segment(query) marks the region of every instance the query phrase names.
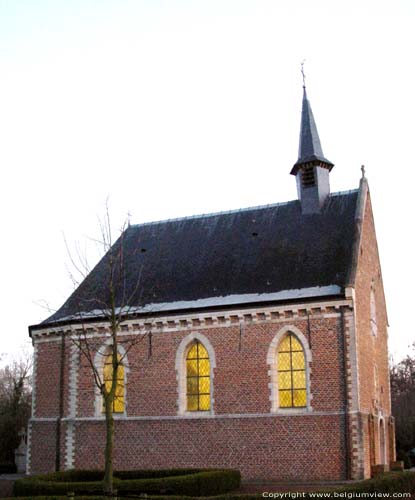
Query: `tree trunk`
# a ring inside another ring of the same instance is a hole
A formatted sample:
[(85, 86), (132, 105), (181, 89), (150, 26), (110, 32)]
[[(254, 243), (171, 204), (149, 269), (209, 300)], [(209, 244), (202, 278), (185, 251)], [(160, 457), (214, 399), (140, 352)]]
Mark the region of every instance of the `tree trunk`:
[(110, 398), (105, 398), (105, 411), (106, 433), (105, 460), (104, 490), (104, 496), (112, 496), (113, 492), (113, 457), (114, 435), (114, 421), (112, 407), (112, 402), (109, 401)]

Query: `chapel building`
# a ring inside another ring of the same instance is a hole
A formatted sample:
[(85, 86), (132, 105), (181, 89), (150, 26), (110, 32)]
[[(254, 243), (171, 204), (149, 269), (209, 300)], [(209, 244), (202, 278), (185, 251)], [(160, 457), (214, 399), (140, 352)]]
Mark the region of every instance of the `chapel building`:
[[(116, 291), (116, 306), (124, 315), (120, 330), (122, 364), (114, 409), (115, 421), (114, 469), (197, 467), (229, 467), (239, 469), (244, 479), (291, 480), (333, 480), (368, 478), (374, 465), (395, 461), (394, 425), (391, 413), (387, 341), (387, 314), (369, 188), (364, 172), (357, 190), (330, 193), (330, 177), (333, 164), (324, 157), (311, 108), (304, 88), (298, 160), (290, 172), (297, 180), (298, 200), (232, 211), (129, 226), (114, 246), (111, 255), (122, 253), (122, 287)], [(61, 469), (102, 467), (105, 439), (103, 405), (90, 368), (73, 339), (82, 334), (99, 346), (94, 363), (105, 381), (111, 377), (107, 357), (109, 325), (101, 308), (107, 299), (108, 253), (54, 315), (29, 329), (34, 347), (33, 409), (29, 427), (28, 473), (40, 473)]]

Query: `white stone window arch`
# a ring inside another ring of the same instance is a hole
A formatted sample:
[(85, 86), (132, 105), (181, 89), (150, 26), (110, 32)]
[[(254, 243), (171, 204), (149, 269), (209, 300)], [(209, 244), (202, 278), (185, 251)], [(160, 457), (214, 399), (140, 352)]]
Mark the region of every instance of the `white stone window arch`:
[(376, 337), (378, 332), (377, 325), (376, 301), (375, 288), (375, 284), (373, 279), (372, 282), (370, 292), (370, 319), (371, 331), (373, 336)]
[[(312, 399), (310, 380), (310, 375), (311, 371), (310, 364), (312, 360), (312, 353), (305, 335), (296, 327), (292, 325), (287, 325), (280, 329), (274, 337), (269, 347), (266, 360), (269, 368), (268, 372), (270, 379), (269, 387), (270, 391), (271, 413), (283, 413), (307, 411), (312, 411), (311, 401)], [(278, 377), (278, 349), (282, 341), (289, 334), (293, 334), (301, 344), (303, 349), (305, 361), (306, 389), (306, 407), (301, 407), (281, 408), (279, 402)]]
[[(110, 349), (113, 343), (111, 337), (98, 348), (94, 358), (94, 365), (100, 375), (102, 381), (104, 377), (104, 367), (106, 356), (110, 355)], [(128, 405), (127, 392), (128, 387), (127, 382), (129, 370), (129, 364), (125, 348), (119, 344), (118, 347), (118, 353), (122, 359), (122, 363), (124, 368), (124, 412), (120, 413), (114, 413), (114, 418), (127, 416), (127, 409)], [(95, 384), (95, 399), (94, 408), (95, 416), (104, 418), (102, 409), (103, 405), (103, 399), (99, 389)]]
[[(185, 416), (185, 415), (198, 417), (199, 416), (214, 415), (214, 370), (216, 366), (215, 353), (213, 348), (210, 342), (206, 336), (197, 332), (195, 333), (191, 333), (182, 339), (177, 350), (175, 364), (178, 389), (178, 398), (177, 402), (178, 408), (178, 415)], [(208, 353), (210, 364), (210, 409), (207, 411), (187, 411), (187, 374), (186, 361), (187, 355), (192, 346), (193, 346), (196, 340), (204, 346)]]

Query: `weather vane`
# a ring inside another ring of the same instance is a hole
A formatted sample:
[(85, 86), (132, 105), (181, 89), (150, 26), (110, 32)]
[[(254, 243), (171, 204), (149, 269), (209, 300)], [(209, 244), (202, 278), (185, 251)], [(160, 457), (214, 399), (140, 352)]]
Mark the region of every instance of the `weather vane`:
[(303, 79), (303, 87), (304, 89), (306, 85), (305, 84), (305, 77), (306, 79), (304, 69), (305, 58), (301, 63), (301, 71)]

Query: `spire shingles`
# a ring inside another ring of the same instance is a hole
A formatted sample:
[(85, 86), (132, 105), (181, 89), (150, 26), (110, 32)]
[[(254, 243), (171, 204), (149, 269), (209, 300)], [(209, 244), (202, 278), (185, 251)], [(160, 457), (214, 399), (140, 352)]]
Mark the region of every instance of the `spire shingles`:
[(291, 174), (295, 175), (301, 165), (312, 163), (322, 164), (331, 171), (333, 164), (325, 158), (322, 149), (316, 125), (310, 104), (307, 98), (306, 88), (303, 87), (304, 91), (303, 95), (300, 134), (298, 159), (291, 172)]

